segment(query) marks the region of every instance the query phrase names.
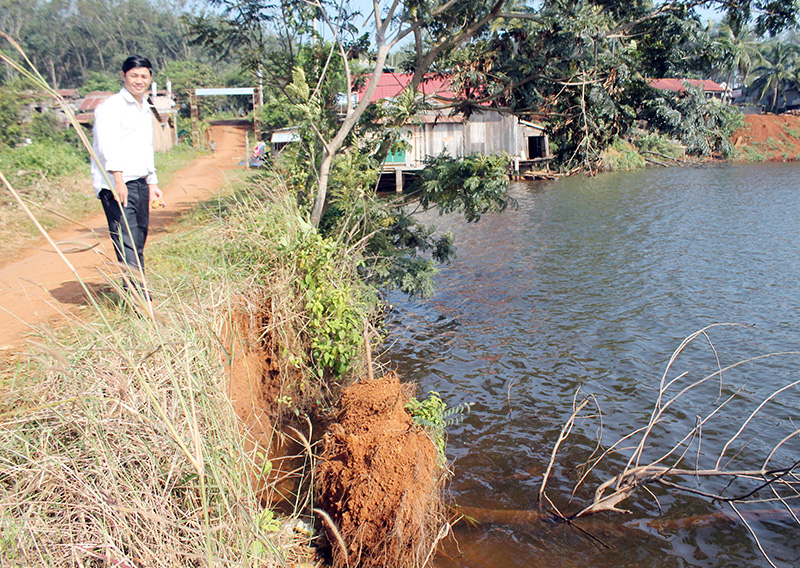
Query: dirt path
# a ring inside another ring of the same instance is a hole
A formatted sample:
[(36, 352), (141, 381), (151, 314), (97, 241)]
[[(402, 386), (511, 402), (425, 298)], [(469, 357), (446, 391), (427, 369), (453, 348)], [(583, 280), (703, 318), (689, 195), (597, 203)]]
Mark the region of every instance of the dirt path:
[[(18, 261), (0, 265), (0, 355), (12, 352), (20, 347), (27, 333), (33, 330), (35, 326), (57, 326), (72, 314), (79, 314), (88, 302), (78, 280), (55, 251), (42, 239), (40, 247), (28, 249)], [(226, 171), (238, 168), (244, 154), (244, 124), (236, 122), (212, 124), (212, 134), (217, 143), (216, 158), (202, 156), (177, 173), (170, 184), (162, 188), (167, 207), (151, 212), (149, 244), (167, 231), (166, 227), (194, 205), (222, 187)], [(105, 281), (101, 273), (113, 273), (114, 257), (102, 208), (98, 200), (97, 214), (76, 224), (51, 232), (52, 238), (73, 265), (81, 278), (95, 288)]]

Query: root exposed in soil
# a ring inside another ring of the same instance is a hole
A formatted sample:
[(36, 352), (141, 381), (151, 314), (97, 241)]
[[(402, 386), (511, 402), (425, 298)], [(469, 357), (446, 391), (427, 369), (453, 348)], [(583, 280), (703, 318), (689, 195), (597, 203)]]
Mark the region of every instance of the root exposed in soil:
[(341, 398), (339, 419), (324, 436), (322, 455), (315, 475), (316, 507), (327, 514), (324, 525), (331, 547), (333, 567), (419, 567), (427, 562), (443, 525), (441, 491), (446, 471), (432, 441), (413, 421), (404, 407), (412, 395), (413, 385), (401, 385), (396, 374), (391, 373), (380, 379), (363, 381), (348, 387)]

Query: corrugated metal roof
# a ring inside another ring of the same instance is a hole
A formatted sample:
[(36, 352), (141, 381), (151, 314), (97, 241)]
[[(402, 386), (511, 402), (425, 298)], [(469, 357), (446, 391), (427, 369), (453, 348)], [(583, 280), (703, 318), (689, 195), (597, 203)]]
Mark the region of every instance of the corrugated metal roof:
[(101, 103), (114, 94), (115, 93), (109, 92), (93, 91), (86, 96), (78, 109), (79, 112), (93, 112)]
[(58, 95), (66, 99), (75, 99), (79, 98), (79, 89), (57, 89), (56, 91)]
[[(413, 76), (412, 74), (393, 73), (382, 73), (378, 80), (378, 84), (374, 93), (371, 98), (371, 102), (395, 97), (403, 91), (410, 83)], [(453, 99), (457, 97), (451, 90), (451, 84), (449, 78), (445, 78), (437, 76), (432, 76), (422, 82), (418, 90), (427, 96), (449, 99)], [(370, 83), (371, 77), (358, 92), (360, 99)]]

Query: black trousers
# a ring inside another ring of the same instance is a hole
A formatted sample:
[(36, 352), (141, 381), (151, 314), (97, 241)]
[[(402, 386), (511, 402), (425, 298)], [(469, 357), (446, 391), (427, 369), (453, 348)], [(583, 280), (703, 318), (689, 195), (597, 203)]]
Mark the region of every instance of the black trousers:
[[(144, 177), (126, 182), (128, 190), (127, 204), (123, 209), (114, 197), (113, 193), (107, 189), (102, 189), (99, 195), (107, 220), (110, 234), (118, 261), (123, 262), (136, 273), (144, 269), (144, 260), (143, 251), (148, 234), (149, 218), (149, 187)], [(123, 213), (127, 223), (127, 227), (123, 218)]]

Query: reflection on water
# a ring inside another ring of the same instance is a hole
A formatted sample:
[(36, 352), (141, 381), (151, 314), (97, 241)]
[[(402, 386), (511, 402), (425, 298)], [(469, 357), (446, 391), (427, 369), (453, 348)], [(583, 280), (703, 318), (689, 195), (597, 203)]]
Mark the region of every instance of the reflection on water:
[[(450, 431), (449, 457), (454, 460), (453, 496), (460, 505), (490, 509), (536, 509), (539, 484), (556, 436), (569, 415), (576, 390), (595, 395), (603, 413), (602, 432), (607, 443), (647, 422), (666, 361), (684, 337), (711, 323), (730, 322), (752, 326), (712, 328), (708, 342), (696, 342), (678, 358), (671, 377), (686, 371), (690, 381), (743, 358), (799, 348), (800, 312), (796, 301), (800, 261), (800, 165), (759, 165), (656, 169), (547, 183), (515, 184), (512, 189), (520, 210), (485, 216), (476, 225), (434, 215), (425, 220), (456, 234), (459, 257), (440, 273), (436, 297), (416, 303), (394, 295), (393, 341), (384, 357), (405, 379), (420, 382), (422, 392), (437, 390), (449, 404), (474, 403), (468, 419)], [(724, 506), (701, 499), (662, 492), (630, 501), (633, 516), (606, 514), (585, 521), (598, 542), (565, 525), (458, 524), (456, 540), (445, 545), (438, 566), (768, 566), (742, 524), (716, 516)], [(684, 397), (678, 409), (655, 430), (646, 457), (657, 456), (712, 409), (711, 404), (741, 388), (738, 402), (704, 431), (704, 452), (721, 445), (756, 402), (781, 385), (797, 378), (799, 358), (789, 355), (755, 362), (725, 373), (722, 381)], [(596, 445), (598, 421), (581, 422), (559, 457), (549, 491), (557, 505), (573, 512), (580, 506), (568, 502), (577, 467)], [(780, 420), (800, 411), (800, 393), (795, 389), (782, 394), (757, 426), (770, 434), (755, 437), (736, 458), (753, 467), (781, 434)], [(800, 551), (796, 525), (780, 515), (754, 516), (754, 530), (783, 565), (797, 565)], [(778, 456), (797, 457), (800, 448), (794, 440)], [(676, 521), (686, 517), (716, 520), (689, 526)], [(644, 522), (653, 518), (677, 520), (654, 528)], [(593, 486), (575, 496), (581, 504)]]

